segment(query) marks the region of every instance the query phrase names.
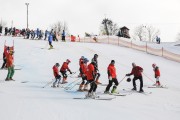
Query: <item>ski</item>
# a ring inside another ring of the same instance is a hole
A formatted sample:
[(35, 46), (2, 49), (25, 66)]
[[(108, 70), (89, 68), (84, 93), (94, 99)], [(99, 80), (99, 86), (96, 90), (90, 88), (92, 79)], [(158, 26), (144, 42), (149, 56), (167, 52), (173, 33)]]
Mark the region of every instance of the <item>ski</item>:
[(103, 97), (97, 96), (96, 98), (92, 98), (82, 97), (72, 98), (75, 99), (80, 99), (93, 100), (111, 100), (116, 98), (114, 97)]
[(166, 86), (148, 86), (148, 88), (164, 88), (168, 89), (168, 87)]
[(114, 93), (109, 93), (109, 95), (120, 96), (126, 96), (127, 94)]
[(122, 90), (130, 93), (138, 93), (146, 95), (152, 94), (152, 92), (146, 92), (148, 91), (141, 92), (133, 90), (128, 90), (124, 89)]

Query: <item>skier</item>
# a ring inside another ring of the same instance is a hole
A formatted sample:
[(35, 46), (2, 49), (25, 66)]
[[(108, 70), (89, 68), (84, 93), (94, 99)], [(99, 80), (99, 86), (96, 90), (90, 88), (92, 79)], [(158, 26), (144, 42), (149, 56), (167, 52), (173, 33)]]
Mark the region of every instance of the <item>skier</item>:
[(143, 68), (139, 67), (141, 66), (136, 66), (136, 64), (134, 63), (132, 63), (132, 68), (133, 66), (131, 73), (125, 75), (128, 76), (134, 75), (133, 82), (133, 89), (131, 90), (136, 90), (136, 84), (135, 82), (138, 78), (140, 81), (140, 88), (139, 92), (144, 92), (143, 87), (143, 78), (141, 72), (143, 72)]
[(94, 62), (95, 72), (95, 81), (97, 84), (101, 84), (99, 81), (100, 74), (98, 68), (98, 60), (97, 62), (98, 55), (96, 54), (95, 53), (93, 58), (92, 59), (93, 64)]
[(59, 87), (60, 82), (61, 78), (61, 75), (60, 77), (58, 67), (60, 66), (59, 63), (57, 63), (53, 66), (52, 70), (53, 69), (54, 76), (56, 80), (55, 81), (54, 83), (53, 81), (53, 86), (51, 87), (56, 87), (56, 83), (58, 83), (57, 87)]
[(9, 50), (11, 51), (7, 54), (6, 59), (7, 57), (7, 61), (8, 73), (6, 79), (5, 78), (6, 81), (13, 80), (13, 78), (12, 78), (14, 74), (14, 72), (15, 72), (13, 63), (14, 61), (13, 62), (13, 57), (14, 51), (13, 50)]
[(70, 69), (69, 69), (68, 65), (71, 61), (68, 59), (67, 58), (66, 63), (65, 61), (61, 67), (60, 71), (63, 77), (63, 79), (62, 83), (67, 83), (67, 82), (66, 79), (67, 81), (67, 76), (66, 72), (69, 71), (71, 75), (72, 73)]
[(65, 31), (63, 29), (62, 36), (62, 41), (65, 42)]
[(46, 40), (48, 33), (47, 29), (45, 32), (45, 36), (44, 40)]
[(7, 57), (6, 59), (8, 52), (9, 54), (9, 47), (8, 46), (4, 46), (3, 59), (3, 64), (1, 68), (2, 69), (8, 66), (6, 64), (7, 62)]
[(88, 98), (95, 98), (96, 97), (95, 93), (97, 88), (97, 85), (95, 81), (95, 66), (94, 68), (95, 64), (96, 63), (92, 62), (88, 65), (87, 74), (87, 79), (89, 84), (90, 82), (90, 87), (91, 85), (89, 92), (88, 90), (88, 94), (85, 96)]
[[(86, 58), (85, 57), (81, 65), (80, 69), (80, 73), (82, 78), (82, 82), (79, 87), (79, 91), (81, 91), (87, 90), (85, 88), (87, 88), (87, 85), (84, 86), (84, 83), (85, 85), (85, 80), (87, 80), (87, 67), (88, 69), (87, 63), (90, 61)], [(83, 86), (84, 88), (84, 90), (83, 90)]]
[(114, 81), (115, 85), (113, 86), (113, 90), (112, 88), (111, 93), (117, 93), (117, 91), (116, 90), (119, 83), (118, 82), (116, 74), (115, 61), (113, 60), (111, 60), (111, 62), (108, 67), (107, 70), (109, 82), (108, 86), (106, 88), (105, 92), (103, 92), (109, 94), (109, 90), (113, 83)]
[(48, 37), (48, 39), (50, 47), (49, 49), (53, 49), (52, 43), (53, 37), (52, 38), (52, 33), (50, 33)]
[(0, 25), (0, 35), (1, 37), (3, 27)]
[(160, 71), (158, 66), (156, 66), (155, 62), (153, 65), (152, 63), (153, 70), (155, 74), (156, 82), (157, 83), (153, 85), (155, 86), (160, 86), (160, 82), (159, 79), (160, 75)]
[(82, 77), (81, 70), (81, 65), (84, 64), (84, 56), (80, 56), (82, 57), (79, 59), (79, 68), (80, 66), (79, 70), (80, 72), (78, 76), (78, 77)]

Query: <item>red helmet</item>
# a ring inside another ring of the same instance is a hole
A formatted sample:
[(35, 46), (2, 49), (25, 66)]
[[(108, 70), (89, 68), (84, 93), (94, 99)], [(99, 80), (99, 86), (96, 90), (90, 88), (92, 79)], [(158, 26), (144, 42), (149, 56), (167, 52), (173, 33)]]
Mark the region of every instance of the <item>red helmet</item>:
[(154, 63), (153, 62), (152, 67), (155, 67), (157, 65)]
[(68, 63), (72, 62), (68, 59), (65, 61)]

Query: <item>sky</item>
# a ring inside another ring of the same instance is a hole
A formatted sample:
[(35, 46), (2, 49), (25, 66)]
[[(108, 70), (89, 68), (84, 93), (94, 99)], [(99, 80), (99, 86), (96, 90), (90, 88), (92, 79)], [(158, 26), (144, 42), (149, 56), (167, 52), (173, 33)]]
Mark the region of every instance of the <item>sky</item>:
[(99, 29), (102, 21), (104, 17), (110, 18), (113, 22), (117, 23), (119, 27), (126, 26), (130, 29), (130, 34), (133, 34), (135, 27), (142, 24), (147, 26), (147, 24), (152, 25), (158, 29), (160, 29), (161, 34), (160, 36), (162, 41), (175, 41), (176, 36), (179, 31), (180, 33), (180, 0), (48, 0), (50, 1), (42, 0), (0, 0), (0, 19), (7, 22), (7, 24), (10, 28), (13, 20), (13, 26), (16, 26), (18, 28), (25, 28), (27, 23), (26, 22), (26, 7), (25, 3), (28, 2), (29, 4), (29, 28), (36, 29), (36, 28), (45, 29), (50, 29), (50, 25), (58, 21), (65, 22), (67, 23), (70, 33), (76, 35), (84, 35), (85, 32), (99, 34)]

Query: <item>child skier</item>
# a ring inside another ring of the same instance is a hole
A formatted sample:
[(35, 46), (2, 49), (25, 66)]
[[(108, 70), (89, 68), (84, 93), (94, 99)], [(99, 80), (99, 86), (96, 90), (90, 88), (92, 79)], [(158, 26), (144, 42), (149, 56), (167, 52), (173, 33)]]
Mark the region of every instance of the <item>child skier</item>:
[[(87, 81), (87, 67), (88, 69), (87, 63), (90, 61), (86, 58), (84, 58), (83, 62), (80, 67), (80, 73), (82, 78), (82, 82), (79, 87), (79, 91), (84, 91), (86, 89), (84, 87), (84, 90), (83, 89), (85, 82), (86, 79)], [(87, 89), (87, 86), (86, 87)]]
[(52, 38), (52, 33), (50, 33), (48, 37), (48, 39), (50, 47), (49, 49), (53, 49), (52, 43), (53, 37)]
[(111, 60), (111, 63), (109, 65), (107, 70), (109, 82), (108, 87), (107, 85), (106, 89), (104, 93), (108, 93), (109, 95), (109, 90), (112, 85), (113, 82), (116, 84), (114, 85), (112, 90), (111, 93), (117, 93), (116, 90), (119, 83), (118, 82), (116, 74), (116, 70), (115, 65), (114, 67), (115, 61), (113, 60)]
[(152, 63), (153, 70), (155, 74), (156, 82), (157, 83), (153, 85), (155, 86), (160, 86), (160, 82), (159, 79), (160, 75), (160, 71), (158, 66), (156, 66), (155, 62), (153, 65)]
[(60, 82), (61, 78), (61, 75), (60, 77), (58, 67), (60, 66), (59, 63), (57, 63), (53, 66), (52, 70), (53, 69), (54, 76), (56, 80), (55, 81), (54, 83), (53, 81), (53, 86), (51, 87), (56, 87), (56, 83), (58, 83), (57, 87), (59, 87)]
[(89, 90), (87, 95), (85, 96), (88, 98), (95, 98), (96, 97), (95, 93), (97, 88), (97, 85), (95, 81), (95, 69), (94, 64), (96, 63), (92, 62), (88, 65), (87, 75), (87, 79), (90, 84), (91, 88), (90, 86), (90, 90)]
[(15, 70), (14, 71), (14, 66), (13, 61), (14, 63), (13, 57), (14, 51), (12, 50), (10, 50), (9, 54), (8, 52), (6, 59), (7, 57), (7, 61), (8, 73), (6, 79), (5, 78), (6, 81), (13, 80), (13, 78), (12, 78), (14, 74)]
[(69, 71), (71, 75), (72, 73), (68, 66), (71, 61), (68, 59), (67, 58), (66, 63), (65, 61), (61, 67), (60, 71), (63, 77), (63, 79), (62, 83), (67, 83), (67, 82), (66, 79), (67, 81), (67, 76), (66, 72)]

